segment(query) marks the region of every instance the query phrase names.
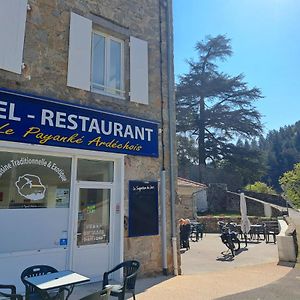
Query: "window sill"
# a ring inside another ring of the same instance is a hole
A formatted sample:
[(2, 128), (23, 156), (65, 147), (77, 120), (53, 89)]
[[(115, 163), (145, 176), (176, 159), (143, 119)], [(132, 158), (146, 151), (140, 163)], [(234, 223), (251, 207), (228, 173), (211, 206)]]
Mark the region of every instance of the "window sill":
[(91, 91), (93, 93), (100, 94), (98, 95), (103, 95), (108, 97), (113, 98), (124, 100), (126, 100), (126, 98), (127, 97), (114, 94), (111, 94), (104, 91), (98, 90), (94, 88), (92, 88)]

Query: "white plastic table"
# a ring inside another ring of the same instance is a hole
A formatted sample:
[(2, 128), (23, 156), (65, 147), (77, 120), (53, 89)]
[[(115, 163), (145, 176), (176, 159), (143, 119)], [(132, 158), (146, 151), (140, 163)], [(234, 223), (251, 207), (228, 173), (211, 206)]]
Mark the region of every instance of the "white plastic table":
[(65, 270), (67, 271), (61, 271), (44, 275), (37, 276), (26, 278), (25, 281), (29, 284), (42, 291), (46, 292), (47, 290), (56, 289), (61, 287), (65, 287), (70, 286), (70, 290), (66, 298), (67, 299), (68, 299), (72, 292), (75, 284), (77, 284), (87, 282), (91, 279), (90, 278), (69, 270)]

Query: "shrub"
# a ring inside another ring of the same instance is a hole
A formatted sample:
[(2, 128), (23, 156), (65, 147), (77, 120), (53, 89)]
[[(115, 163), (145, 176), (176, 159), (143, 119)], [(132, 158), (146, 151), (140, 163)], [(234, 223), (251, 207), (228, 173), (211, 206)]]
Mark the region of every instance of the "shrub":
[(258, 181), (253, 184), (248, 184), (245, 188), (245, 190), (249, 191), (253, 191), (254, 192), (267, 194), (276, 195), (276, 191), (271, 187), (264, 183), (259, 181)]
[(300, 163), (298, 163), (294, 165), (294, 169), (290, 171), (284, 173), (282, 177), (279, 180), (280, 185), (281, 183), (282, 188), (284, 191), (284, 196), (294, 204), (295, 206), (300, 207)]

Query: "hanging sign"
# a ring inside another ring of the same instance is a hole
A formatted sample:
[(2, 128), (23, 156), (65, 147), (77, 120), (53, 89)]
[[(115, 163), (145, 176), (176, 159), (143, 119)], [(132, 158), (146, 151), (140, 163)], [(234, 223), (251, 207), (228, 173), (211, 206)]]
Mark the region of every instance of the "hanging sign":
[(11, 91), (0, 89), (0, 140), (44, 145), (110, 152), (153, 157), (158, 157), (158, 123), (150, 121), (102, 111), (90, 108), (69, 104), (55, 100), (45, 98), (22, 94)]

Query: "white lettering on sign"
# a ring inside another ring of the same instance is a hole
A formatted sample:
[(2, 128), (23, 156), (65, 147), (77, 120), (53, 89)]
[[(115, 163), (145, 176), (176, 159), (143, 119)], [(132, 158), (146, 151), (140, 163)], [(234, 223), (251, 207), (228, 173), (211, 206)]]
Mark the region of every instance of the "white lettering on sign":
[(4, 101), (0, 101), (0, 119), (6, 119), (16, 121), (21, 121), (21, 118), (16, 116), (15, 113), (15, 103), (9, 103)]
[(66, 174), (65, 176), (65, 171), (61, 168), (58, 167), (54, 162), (48, 161), (43, 158), (44, 159), (39, 159), (24, 157), (22, 157), (22, 158), (14, 160), (13, 159), (5, 165), (0, 165), (0, 177), (9, 170), (16, 167), (26, 165), (38, 165), (49, 168), (50, 169), (56, 173), (61, 180), (63, 182), (67, 181)]
[(155, 187), (152, 185), (148, 186), (133, 186), (133, 191), (138, 191), (149, 190), (153, 190)]
[(70, 130), (74, 130), (78, 129), (84, 132), (95, 132), (99, 134), (108, 135), (113, 135), (116, 137), (120, 137), (136, 139), (146, 140), (150, 142), (152, 138), (153, 129), (149, 128), (129, 125), (123, 126), (121, 123), (97, 119), (79, 115), (72, 114), (68, 114), (63, 112), (58, 111), (54, 112), (48, 109), (42, 109), (41, 116), (41, 125), (59, 128), (66, 128)]

